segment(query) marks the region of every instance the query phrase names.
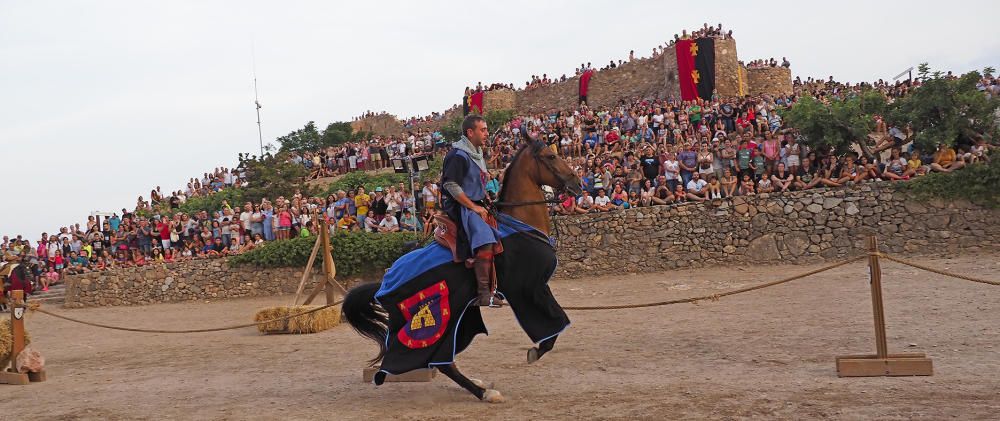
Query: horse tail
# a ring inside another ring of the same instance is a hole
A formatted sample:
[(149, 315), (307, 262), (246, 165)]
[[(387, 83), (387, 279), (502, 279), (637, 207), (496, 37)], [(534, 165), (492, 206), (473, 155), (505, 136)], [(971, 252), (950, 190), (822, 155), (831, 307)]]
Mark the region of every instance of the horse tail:
[(380, 362), (386, 353), (386, 341), (388, 329), (388, 315), (375, 299), (375, 293), (380, 289), (381, 283), (366, 283), (351, 289), (343, 300), (342, 309), (344, 316), (353, 329), (361, 335), (379, 344), (379, 354), (368, 363), (374, 364)]

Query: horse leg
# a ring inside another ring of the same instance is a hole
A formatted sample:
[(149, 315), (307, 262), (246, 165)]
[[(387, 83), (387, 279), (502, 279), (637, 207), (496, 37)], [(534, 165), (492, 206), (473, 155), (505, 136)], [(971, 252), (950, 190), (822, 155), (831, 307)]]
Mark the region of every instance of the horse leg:
[(527, 357), (527, 361), (529, 364), (535, 362), (541, 358), (544, 354), (553, 349), (556, 340), (559, 335), (556, 335), (544, 340), (539, 343), (538, 347), (534, 347), (528, 350)]
[(438, 370), (462, 387), (467, 390), (479, 399), (491, 403), (501, 403), (505, 400), (498, 390), (491, 389), (487, 389), (482, 381), (470, 379), (458, 371), (457, 367), (453, 364), (441, 365), (436, 366)]

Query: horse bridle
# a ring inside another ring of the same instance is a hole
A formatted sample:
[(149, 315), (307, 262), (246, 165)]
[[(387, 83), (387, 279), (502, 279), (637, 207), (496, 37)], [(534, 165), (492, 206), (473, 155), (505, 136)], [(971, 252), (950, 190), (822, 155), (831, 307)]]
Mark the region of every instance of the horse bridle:
[[(556, 197), (550, 199), (531, 201), (498, 201), (493, 203), (494, 206), (503, 207), (512, 207), (545, 204), (553, 204), (562, 203), (557, 194), (565, 192), (571, 179), (560, 175), (556, 170), (554, 166), (553, 160), (545, 159), (540, 159), (540, 153), (546, 146), (538, 140), (528, 147), (533, 148), (532, 155), (536, 162), (541, 162), (551, 174), (557, 178), (562, 185), (556, 192)], [(536, 166), (537, 170), (536, 179), (541, 179), (541, 166)]]

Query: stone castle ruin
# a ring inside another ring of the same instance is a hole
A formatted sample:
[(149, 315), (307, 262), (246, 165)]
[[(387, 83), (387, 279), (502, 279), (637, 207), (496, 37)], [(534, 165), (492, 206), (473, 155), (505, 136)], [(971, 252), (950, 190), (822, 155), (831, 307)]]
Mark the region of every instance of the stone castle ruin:
[[(612, 106), (622, 99), (640, 97), (681, 98), (676, 50), (668, 47), (664, 53), (656, 57), (633, 60), (612, 69), (595, 71), (589, 81), (587, 103), (593, 107)], [(715, 96), (722, 98), (765, 94), (775, 96), (792, 94), (792, 79), (790, 69), (785, 67), (747, 68), (739, 63), (735, 39), (714, 39), (715, 65)], [(578, 104), (580, 79), (578, 75), (563, 81), (527, 90), (498, 90), (485, 92), (483, 98), (483, 110), (513, 110), (519, 114), (542, 112), (572, 108)], [(384, 114), (358, 120), (351, 124), (356, 131), (363, 130), (384, 136), (402, 134), (408, 131), (398, 119), (390, 115)], [(420, 128), (437, 129), (446, 119), (435, 123), (421, 123)]]

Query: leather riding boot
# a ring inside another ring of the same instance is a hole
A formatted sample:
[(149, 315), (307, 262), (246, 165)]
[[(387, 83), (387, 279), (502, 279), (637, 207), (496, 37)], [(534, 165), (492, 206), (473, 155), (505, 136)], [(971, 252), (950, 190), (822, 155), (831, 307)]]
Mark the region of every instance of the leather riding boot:
[(494, 299), (493, 280), (494, 273), (492, 256), (488, 257), (483, 257), (477, 256), (474, 261), (473, 268), (477, 284), (478, 299), (475, 305), (486, 307), (499, 307), (499, 301)]

